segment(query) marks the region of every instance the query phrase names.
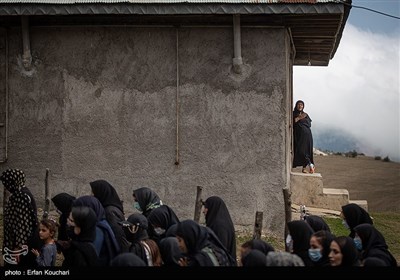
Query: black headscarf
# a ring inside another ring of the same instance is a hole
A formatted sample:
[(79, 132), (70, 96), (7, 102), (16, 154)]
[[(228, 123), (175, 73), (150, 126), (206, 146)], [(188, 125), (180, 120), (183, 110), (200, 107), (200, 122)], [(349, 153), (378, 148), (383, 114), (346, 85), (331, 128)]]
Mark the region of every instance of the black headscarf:
[(178, 241), (177, 241), (176, 237), (166, 237), (161, 240), (159, 244), (159, 247), (164, 266), (179, 266), (179, 262), (178, 264), (179, 259), (183, 257), (178, 245)]
[[(115, 235), (105, 217), (105, 212), (103, 207), (100, 202), (96, 197), (92, 196), (83, 196), (76, 199), (73, 203), (73, 207), (80, 206), (86, 206), (90, 208), (96, 213), (97, 219), (96, 227), (103, 232), (104, 236), (103, 244), (100, 244), (101, 248), (97, 247), (96, 250), (99, 254), (99, 260), (100, 264), (108, 264), (110, 260), (116, 256), (120, 251), (120, 246), (115, 237)], [(96, 237), (96, 241), (98, 241), (98, 237)]]
[[(189, 265), (198, 266), (213, 266), (217, 265), (213, 261), (214, 257), (218, 260), (219, 266), (227, 266), (232, 265), (230, 261), (230, 256), (226, 253), (225, 248), (218, 247), (220, 244), (214, 243), (210, 240), (210, 235), (209, 230), (205, 227), (201, 226), (193, 220), (186, 220), (178, 223), (177, 233), (176, 235), (180, 237), (184, 240), (187, 248), (187, 254), (189, 258)], [(212, 258), (209, 253), (208, 253), (211, 249), (213, 256)]]
[(266, 255), (268, 255), (268, 253), (275, 250), (271, 245), (260, 239), (254, 239), (250, 241), (250, 245), (253, 250), (258, 250), (265, 254)]
[(125, 219), (123, 211), (123, 206), (121, 201), (116, 191), (113, 186), (104, 180), (97, 180), (90, 183), (91, 188), (94, 195), (100, 202), (104, 208), (105, 213), (105, 217), (111, 228), (114, 233), (115, 237), (117, 241), (120, 245), (122, 251), (127, 252), (131, 244), (127, 240), (123, 230), (118, 223), (124, 221)]
[(321, 217), (313, 215), (308, 215), (310, 216), (305, 216), (305, 220), (315, 232), (322, 230), (324, 230), (330, 232), (330, 230), (329, 226)]
[(242, 263), (243, 267), (262, 267), (266, 266), (266, 255), (260, 251), (258, 250), (252, 250), (242, 258)]
[[(297, 117), (301, 112), (303, 112), (305, 106), (304, 101), (300, 100), (298, 100), (295, 104), (293, 112), (293, 118)], [(297, 105), (300, 103), (304, 104), (303, 105), (303, 110), (299, 111), (297, 108)]]
[[(306, 167), (310, 163), (314, 164), (313, 157), (313, 139), (311, 129), (311, 123), (312, 121), (308, 114), (303, 111), (297, 110), (297, 104), (300, 103), (304, 104), (303, 100), (297, 100), (293, 113), (293, 139), (294, 144), (293, 149), (294, 155), (292, 165), (293, 168), (300, 166)], [(300, 113), (302, 113), (303, 118), (296, 122), (294, 119), (299, 116)]]
[(67, 232), (68, 225), (67, 224), (67, 220), (71, 211), (73, 201), (77, 198), (67, 193), (59, 193), (52, 198), (52, 201), (55, 206), (61, 213), (59, 220), (59, 225), (58, 236), (57, 240), (68, 240), (69, 238)]
[(321, 231), (317, 231), (312, 235), (316, 237), (322, 246), (323, 247), (322, 251), (322, 255), (321, 259), (316, 262), (314, 262), (315, 266), (319, 266), (322, 267), (326, 266), (330, 266), (329, 254), (330, 252), (330, 245), (335, 236), (330, 233), (329, 231), (325, 230), (319, 230)]
[(225, 203), (221, 198), (216, 196), (212, 196), (207, 199), (204, 204), (204, 207), (208, 209), (208, 210), (205, 216), (206, 224), (207, 227), (211, 228), (223, 245), (227, 250), (232, 257), (232, 258), (236, 260), (236, 242), (235, 231), (233, 223), (230, 215)]
[(158, 226), (162, 228), (163, 229), (167, 230), (173, 225), (179, 223), (179, 220), (175, 213), (170, 207), (166, 205), (163, 205), (159, 207), (154, 209), (153, 209), (147, 218), (149, 223), (153, 225), (154, 226)]
[(363, 259), (371, 257), (376, 257), (384, 261), (387, 266), (397, 266), (396, 260), (393, 256), (388, 249), (388, 245), (386, 243), (384, 236), (373, 226), (369, 224), (362, 224), (355, 227), (354, 230), (360, 238), (362, 242), (362, 249), (363, 247), (362, 255)]
[(341, 266), (359, 266), (360, 264), (359, 255), (352, 238), (347, 236), (340, 236), (333, 239), (338, 245), (340, 248), (342, 256), (342, 261), (340, 265)]
[(342, 212), (351, 232), (350, 232), (349, 236), (353, 238), (355, 237), (355, 234), (354, 229), (356, 226), (364, 223), (373, 224), (373, 222), (370, 216), (367, 211), (358, 205), (353, 203), (352, 203), (342, 206)]
[(87, 266), (98, 266), (98, 257), (92, 242), (95, 240), (96, 232), (96, 215), (92, 209), (88, 207), (82, 206), (78, 206), (71, 209), (71, 214), (75, 225), (81, 228), (79, 235), (72, 236), (73, 239), (69, 248), (64, 251), (64, 260), (62, 266), (64, 267)]
[(139, 205), (143, 212), (141, 213), (147, 217), (151, 211), (151, 210), (159, 207), (163, 204), (159, 197), (154, 191), (149, 188), (145, 187), (143, 187), (133, 191), (133, 195), (134, 194)]
[(116, 207), (121, 210), (122, 213), (123, 211), (123, 206), (119, 197), (115, 189), (111, 184), (104, 180), (95, 180), (97, 181), (90, 182), (90, 185), (93, 193), (96, 198), (100, 201), (104, 208), (111, 205)]
[(310, 247), (310, 241), (311, 237), (314, 232), (312, 228), (303, 220), (294, 220), (296, 221), (291, 221), (287, 223), (289, 231), (293, 241), (293, 253), (299, 256), (303, 261), (306, 266), (312, 266), (313, 264), (308, 254), (308, 250)]

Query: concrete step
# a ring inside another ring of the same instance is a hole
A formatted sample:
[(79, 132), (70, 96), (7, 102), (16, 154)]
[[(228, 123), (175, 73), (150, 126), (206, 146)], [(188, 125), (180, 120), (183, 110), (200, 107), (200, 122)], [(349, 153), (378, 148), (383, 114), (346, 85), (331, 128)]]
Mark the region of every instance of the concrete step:
[(340, 189), (324, 188), (323, 190), (323, 194), (324, 198), (320, 201), (318, 207), (322, 208), (331, 209), (338, 211), (341, 211), (341, 207), (349, 203), (349, 193), (347, 189)]
[(354, 203), (358, 205), (368, 212), (368, 204), (367, 200), (349, 200), (349, 203)]

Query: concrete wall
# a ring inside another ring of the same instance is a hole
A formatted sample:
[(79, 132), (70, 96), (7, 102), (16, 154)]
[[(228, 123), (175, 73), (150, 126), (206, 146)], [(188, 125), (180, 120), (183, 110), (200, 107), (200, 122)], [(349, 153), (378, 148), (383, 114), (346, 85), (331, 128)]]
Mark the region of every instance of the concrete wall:
[[(30, 27), (33, 70), (25, 71), (21, 62), (22, 45), (20, 29), (10, 29), (8, 33), (9, 55), (9, 158), (7, 163), (0, 165), (0, 171), (10, 167), (23, 169), (27, 177), (27, 186), (34, 192), (39, 206), (43, 206), (45, 168), (51, 169), (50, 183), (52, 195), (65, 191), (78, 196), (90, 193), (89, 181), (105, 179), (115, 187), (123, 200), (126, 214), (133, 212), (131, 190), (143, 186), (151, 187), (158, 193), (164, 202), (174, 208), (180, 218), (193, 218), (196, 186), (204, 186), (203, 199), (215, 194), (224, 199), (236, 224), (253, 225), (256, 210), (264, 212), (264, 227), (282, 234), (284, 225), (284, 210), (282, 188), (289, 184), (288, 152), (287, 148), (291, 93), (287, 82), (291, 73), (288, 56), (290, 46), (286, 31), (282, 29), (254, 28), (242, 28), (242, 54), (245, 65), (243, 75), (234, 74), (231, 70), (233, 51), (233, 28), (186, 28), (152, 27)], [(176, 144), (176, 109), (177, 61), (179, 66), (179, 165), (175, 165)], [(179, 56), (177, 60), (177, 35)]]

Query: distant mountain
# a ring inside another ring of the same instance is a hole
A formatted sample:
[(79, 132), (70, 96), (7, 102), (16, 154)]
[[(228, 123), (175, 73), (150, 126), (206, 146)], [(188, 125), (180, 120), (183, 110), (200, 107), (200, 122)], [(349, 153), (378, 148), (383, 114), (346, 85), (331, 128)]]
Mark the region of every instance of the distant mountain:
[(348, 133), (342, 130), (323, 127), (314, 127), (313, 132), (314, 147), (316, 147), (321, 151), (344, 152), (348, 152), (354, 150), (361, 153), (363, 151), (360, 151), (357, 139)]

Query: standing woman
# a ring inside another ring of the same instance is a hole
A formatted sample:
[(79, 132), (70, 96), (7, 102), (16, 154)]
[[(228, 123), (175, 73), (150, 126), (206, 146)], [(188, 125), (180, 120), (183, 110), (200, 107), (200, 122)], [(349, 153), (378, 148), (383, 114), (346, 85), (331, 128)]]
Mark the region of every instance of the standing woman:
[(302, 166), (302, 172), (307, 173), (306, 167), (309, 166), (310, 173), (315, 173), (315, 168), (313, 158), (313, 139), (311, 129), (311, 120), (308, 114), (303, 111), (304, 107), (304, 102), (301, 100), (297, 100), (293, 113), (293, 126), (294, 148), (293, 168), (298, 166)]
[(4, 209), (4, 228), (3, 251), (3, 257), (10, 254), (15, 254), (17, 258), (5, 258), (5, 265), (15, 265), (36, 267), (36, 257), (31, 251), (32, 248), (38, 248), (38, 244), (36, 243), (37, 223), (37, 215), (33, 198), (30, 197), (25, 188), (25, 175), (23, 171), (18, 169), (7, 169), (2, 174), (0, 178), (4, 186), (11, 194)]
[(233, 223), (229, 212), (225, 203), (220, 197), (216, 196), (210, 196), (204, 203), (204, 207), (203, 212), (205, 215), (206, 226), (212, 229), (218, 238), (225, 247), (234, 260), (236, 260), (236, 242), (235, 231)]

